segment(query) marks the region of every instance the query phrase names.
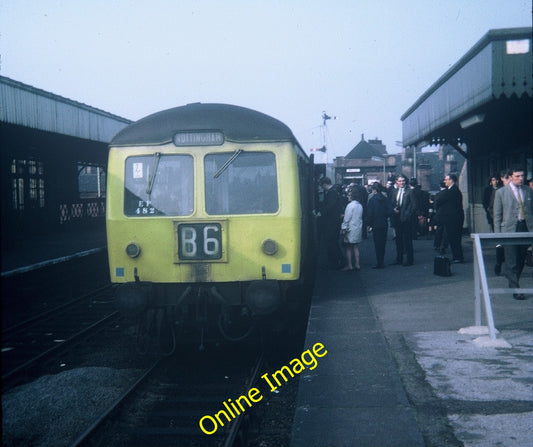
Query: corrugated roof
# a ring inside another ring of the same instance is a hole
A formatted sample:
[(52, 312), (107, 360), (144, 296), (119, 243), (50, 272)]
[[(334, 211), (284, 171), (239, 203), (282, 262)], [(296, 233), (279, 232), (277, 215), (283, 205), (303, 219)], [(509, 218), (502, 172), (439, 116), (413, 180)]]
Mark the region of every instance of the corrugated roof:
[[(491, 30), (481, 39), (455, 64), (424, 93), (401, 117), (403, 130), (403, 146), (417, 143), (432, 131), (464, 116), (476, 108), (500, 97), (523, 96), (533, 96), (532, 69), (531, 27)], [(508, 54), (506, 41), (529, 40), (528, 51), (520, 54)]]
[(63, 97), (28, 85), (0, 75), (0, 121), (3, 122), (40, 130), (108, 143), (114, 135), (132, 121), (104, 111)]

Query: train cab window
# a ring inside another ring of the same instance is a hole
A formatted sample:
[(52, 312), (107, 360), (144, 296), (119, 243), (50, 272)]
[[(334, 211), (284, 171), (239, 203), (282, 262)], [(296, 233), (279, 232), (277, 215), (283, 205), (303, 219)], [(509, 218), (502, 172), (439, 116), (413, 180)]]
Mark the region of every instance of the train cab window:
[(228, 214), (253, 214), (274, 213), (278, 211), (279, 204), (278, 199), (276, 162), (275, 155), (270, 152), (246, 152), (241, 150), (235, 152), (211, 154), (207, 155), (204, 160), (205, 172), (205, 198), (206, 212), (211, 215)]
[(164, 155), (158, 153), (151, 155), (127, 157), (125, 168), (125, 181), (124, 212), (126, 216), (151, 216), (158, 215), (183, 216), (192, 214), (194, 205), (193, 196), (193, 158), (188, 155)]

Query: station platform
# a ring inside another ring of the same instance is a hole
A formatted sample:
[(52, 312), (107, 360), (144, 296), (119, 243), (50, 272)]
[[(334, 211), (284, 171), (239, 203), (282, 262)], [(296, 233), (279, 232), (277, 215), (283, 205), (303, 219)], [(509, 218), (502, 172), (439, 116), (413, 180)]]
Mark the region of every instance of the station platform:
[(98, 228), (70, 230), (49, 234), (45, 236), (27, 239), (19, 242), (9, 250), (2, 248), (1, 255), (1, 274), (3, 278), (38, 269), (50, 265), (66, 261), (75, 257), (80, 257), (105, 250), (107, 242), (106, 240), (105, 225)]
[[(463, 240), (466, 263), (452, 265), (452, 277), (442, 277), (433, 275), (433, 240), (414, 240), (415, 265), (407, 267), (387, 265), (381, 270), (371, 268), (375, 263), (372, 237), (361, 242), (361, 270), (357, 272), (319, 270), (310, 313), (305, 350), (320, 342), (328, 352), (313, 371), (307, 370), (301, 375), (290, 447), (344, 447), (490, 446), (523, 447), (531, 444), (533, 437), (533, 391), (531, 384), (533, 372), (533, 296), (526, 295), (526, 301), (513, 300), (512, 295), (493, 295), (492, 306), (496, 328), (511, 347), (505, 349), (478, 345), (474, 340), (479, 336), (459, 334), (459, 329), (473, 327), (475, 322), (472, 241), (466, 235)], [(495, 254), (486, 249), (485, 257), (490, 287), (507, 287), (506, 279), (493, 273)], [(520, 285), (530, 288), (533, 284), (533, 268), (525, 267)], [(388, 237), (386, 262), (395, 260), (395, 243)]]

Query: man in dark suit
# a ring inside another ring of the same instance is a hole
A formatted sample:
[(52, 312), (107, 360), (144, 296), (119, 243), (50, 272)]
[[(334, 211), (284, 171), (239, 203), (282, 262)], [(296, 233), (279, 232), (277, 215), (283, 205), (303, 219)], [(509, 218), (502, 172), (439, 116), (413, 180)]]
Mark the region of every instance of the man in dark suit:
[(373, 268), (376, 269), (380, 269), (384, 268), (384, 261), (388, 224), (388, 220), (392, 213), (392, 206), (390, 201), (386, 194), (386, 190), (376, 181), (372, 186), (373, 193), (368, 200), (367, 209), (367, 224), (369, 228), (372, 228), (372, 232), (377, 263)]
[(439, 218), (442, 224), (452, 251), (454, 263), (460, 263), (464, 262), (464, 258), (461, 244), (462, 230), (464, 219), (464, 214), (462, 200), (462, 194), (457, 185), (457, 176), (453, 174), (447, 174), (444, 179), (446, 187), (436, 198), (435, 204), (439, 211)]
[[(415, 196), (407, 185), (407, 177), (401, 173), (396, 180), (398, 187), (392, 198), (393, 214), (391, 218), (392, 225), (395, 229), (396, 235), (396, 244), (397, 254), (396, 261), (392, 264), (401, 264), (404, 266), (410, 266), (414, 264), (413, 245), (413, 223), (416, 216), (417, 205)], [(404, 253), (406, 256), (406, 261), (402, 264)]]
[(341, 217), (343, 210), (340, 196), (328, 177), (324, 177), (318, 182), (324, 191), (324, 199), (319, 208), (321, 216), (323, 233), (323, 238), (325, 245), (325, 250), (327, 254), (328, 268), (333, 269), (339, 269), (342, 263), (342, 256), (338, 242), (341, 221)]

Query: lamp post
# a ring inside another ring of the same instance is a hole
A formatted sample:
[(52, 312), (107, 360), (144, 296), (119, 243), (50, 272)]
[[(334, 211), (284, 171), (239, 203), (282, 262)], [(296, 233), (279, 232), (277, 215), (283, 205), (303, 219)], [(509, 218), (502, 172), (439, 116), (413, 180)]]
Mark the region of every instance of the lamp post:
[(373, 156), (370, 158), (374, 161), (378, 161), (383, 162), (383, 181), (382, 185), (384, 185), (385, 187), (386, 181), (386, 159), (385, 157)]

